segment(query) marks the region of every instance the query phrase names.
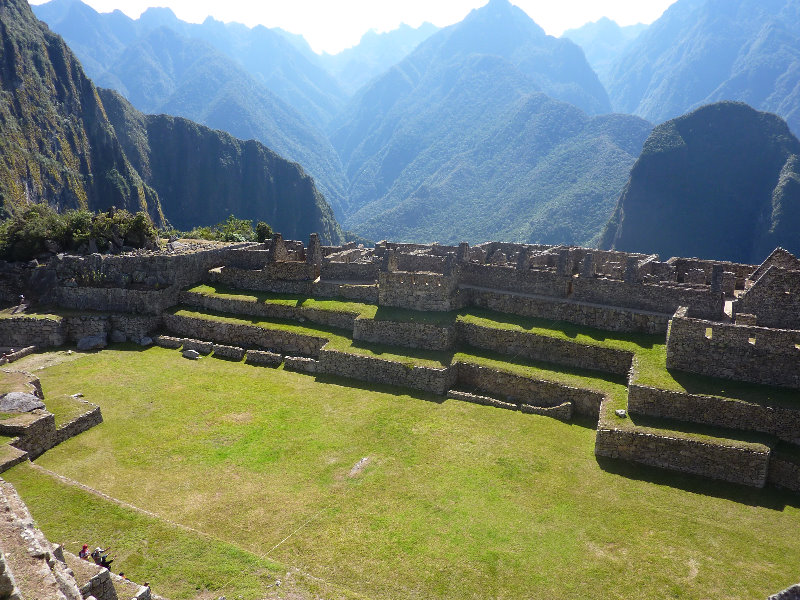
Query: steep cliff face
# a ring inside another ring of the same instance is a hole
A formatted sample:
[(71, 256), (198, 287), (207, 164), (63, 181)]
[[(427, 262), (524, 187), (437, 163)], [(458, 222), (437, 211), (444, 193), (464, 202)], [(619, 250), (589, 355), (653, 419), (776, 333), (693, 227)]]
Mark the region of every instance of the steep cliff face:
[(223, 132), (210, 129), (186, 119), (160, 115), (143, 115), (115, 91), (99, 89), (100, 97), (127, 155), (146, 183), (156, 190), (162, 202), (164, 213), (172, 225), (180, 229), (188, 229), (198, 224), (212, 224), (222, 221), (231, 213), (240, 218), (266, 221), (276, 230), (293, 239), (306, 239), (310, 232), (318, 232), (325, 242), (340, 243), (343, 236), (330, 207), (316, 188), (313, 179), (296, 163), (287, 161), (256, 141), (241, 141)]
[(304, 238), (317, 231), (326, 242), (340, 242), (343, 236), (328, 204), (300, 166), (284, 159), (256, 141), (245, 142), (184, 119), (142, 115), (116, 93), (95, 88), (66, 44), (33, 16), (26, 0), (4, 0), (0, 5), (0, 156), (0, 205), (9, 211), (31, 202), (47, 202), (59, 209), (80, 208), (102, 211), (112, 206), (149, 213), (157, 225), (169, 223), (180, 228), (214, 224), (233, 214), (241, 218), (264, 220), (288, 237)]
[(601, 247), (634, 252), (658, 252), (662, 257), (695, 256), (758, 263), (777, 245), (796, 253), (800, 250), (800, 143), (783, 120), (775, 115), (756, 111), (745, 104), (726, 102), (707, 106), (656, 127), (645, 143), (602, 239)]
[(156, 192), (145, 185), (126, 157), (102, 106), (94, 86), (64, 42), (35, 19), (26, 0), (4, 0), (0, 6), (0, 91), (0, 181), (0, 206), (9, 211), (29, 202), (46, 201), (59, 208), (84, 208), (102, 210), (112, 206), (149, 213), (157, 224), (164, 221)]

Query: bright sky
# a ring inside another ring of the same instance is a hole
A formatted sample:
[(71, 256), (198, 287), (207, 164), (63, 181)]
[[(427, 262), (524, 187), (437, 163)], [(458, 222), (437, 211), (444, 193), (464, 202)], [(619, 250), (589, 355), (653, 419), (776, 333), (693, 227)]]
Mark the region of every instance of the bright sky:
[[(169, 6), (180, 19), (191, 22), (201, 22), (209, 15), (224, 22), (239, 22), (251, 26), (259, 24), (269, 27), (280, 27), (290, 32), (302, 34), (315, 51), (334, 53), (357, 44), (363, 34), (371, 29), (381, 32), (394, 29), (404, 22), (416, 28), (426, 20), (442, 27), (461, 21), (472, 9), (485, 5), (488, 0), (223, 0), (87, 0), (82, 0), (100, 12), (110, 12), (117, 8), (135, 19), (149, 6)], [(623, 25), (650, 23), (658, 18), (675, 0), (512, 0), (550, 35), (559, 36), (566, 30), (606, 16)], [(33, 4), (41, 4), (48, 0), (28, 0)]]

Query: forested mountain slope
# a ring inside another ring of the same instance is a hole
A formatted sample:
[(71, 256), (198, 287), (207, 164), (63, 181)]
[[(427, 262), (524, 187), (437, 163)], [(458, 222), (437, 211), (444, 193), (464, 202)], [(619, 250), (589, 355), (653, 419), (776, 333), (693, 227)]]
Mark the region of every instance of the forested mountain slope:
[(649, 131), (649, 124), (639, 118), (622, 116), (592, 118), (578, 108), (548, 96), (565, 96), (598, 112), (608, 108), (605, 93), (577, 45), (548, 37), (520, 10), (504, 0), (494, 0), (485, 7), (472, 12), (463, 22), (434, 34), (402, 62), (364, 89), (346, 111), (342, 125), (332, 138), (348, 169), (351, 203), (356, 212), (345, 220), (346, 225), (366, 237), (449, 242), (463, 240), (506, 239), (586, 243), (601, 231)]
[(128, 160), (106, 115), (95, 88), (63, 40), (50, 32), (35, 18), (26, 0), (4, 0), (0, 12), (2, 43), (0, 47), (0, 155), (0, 204), (7, 212), (31, 202), (47, 202), (59, 208), (84, 208), (100, 210), (115, 206), (133, 211), (146, 210), (158, 224), (164, 220), (157, 194), (145, 184)]
[(663, 256), (696, 256), (757, 264), (778, 245), (794, 253), (800, 252), (800, 143), (783, 120), (772, 114), (759, 112), (744, 104), (725, 102), (707, 106), (656, 127), (646, 142), (601, 242), (601, 247), (636, 252), (656, 252)]
[(615, 62), (625, 51), (629, 46), (648, 26), (642, 24), (621, 26), (606, 16), (597, 21), (588, 23), (579, 28), (566, 30), (561, 37), (569, 39), (582, 48), (587, 60), (605, 86), (609, 84), (609, 73)]
[(800, 132), (800, 0), (678, 0), (630, 46), (614, 67), (608, 78), (608, 90), (615, 110), (636, 114), (657, 123), (675, 117), (707, 103), (724, 100), (744, 101), (758, 109), (776, 113), (785, 118), (794, 132)]
[(147, 210), (158, 224), (207, 225), (219, 222), (235, 211), (238, 217), (265, 220), (303, 237), (316, 230), (329, 240), (337, 243), (343, 238), (327, 204), (300, 167), (281, 158), (257, 142), (241, 142), (228, 135), (181, 119), (146, 117), (113, 93), (95, 88), (66, 44), (35, 18), (26, 0), (6, 0), (0, 9), (2, 86), (0, 142), (4, 159), (0, 168), (0, 190), (4, 207), (11, 209), (18, 204), (34, 201), (47, 202), (59, 208), (87, 208), (98, 211), (114, 206), (131, 210)]

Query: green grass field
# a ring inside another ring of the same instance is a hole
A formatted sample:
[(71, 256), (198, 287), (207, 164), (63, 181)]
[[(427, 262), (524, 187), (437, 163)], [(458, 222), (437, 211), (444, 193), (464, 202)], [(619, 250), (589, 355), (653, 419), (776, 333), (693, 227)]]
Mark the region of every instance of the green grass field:
[[(24, 464), (2, 475), (17, 486), (38, 523), (53, 540), (76, 552), (82, 543), (111, 545), (119, 556), (115, 567), (172, 599), (225, 597), (230, 598), (614, 598), (764, 598), (798, 581), (800, 500), (773, 490), (751, 490), (594, 458), (594, 428), (378, 386), (304, 375), (208, 358), (188, 362), (175, 351), (154, 348), (146, 350), (108, 350), (39, 371), (46, 397), (84, 392), (86, 399), (102, 406), (105, 423), (45, 453), (36, 463), (161, 517), (155, 518), (105, 501)], [(584, 377), (584, 384), (622, 394), (622, 382), (565, 372), (564, 377)], [(292, 583), (271, 589), (276, 577)]]

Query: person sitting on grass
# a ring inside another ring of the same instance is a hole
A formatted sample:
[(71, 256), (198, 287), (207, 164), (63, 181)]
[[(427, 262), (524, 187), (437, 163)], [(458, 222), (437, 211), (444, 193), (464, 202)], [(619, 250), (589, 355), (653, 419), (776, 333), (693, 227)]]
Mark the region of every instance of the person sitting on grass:
[(83, 559), (84, 560), (88, 560), (89, 556), (88, 546), (87, 544), (83, 544), (82, 548), (79, 552), (78, 554), (79, 558)]
[(111, 563), (113, 562), (113, 559), (109, 559), (109, 555), (105, 553), (110, 549), (102, 549), (98, 546), (92, 553), (91, 555), (95, 563), (105, 568), (109, 568)]

